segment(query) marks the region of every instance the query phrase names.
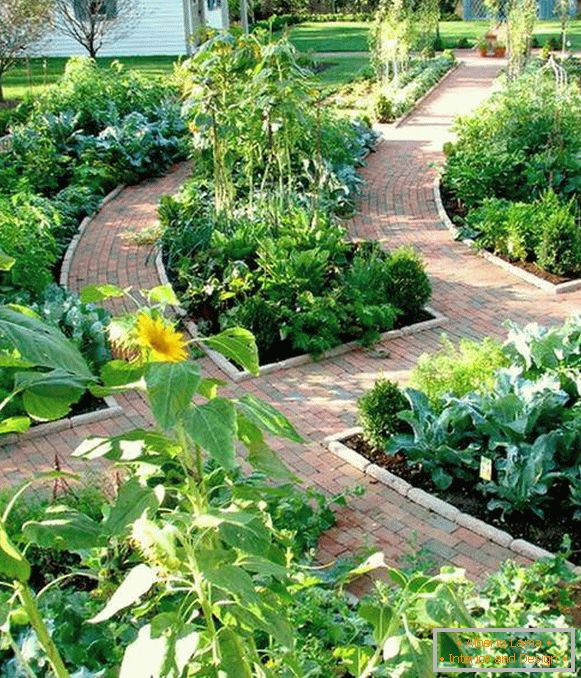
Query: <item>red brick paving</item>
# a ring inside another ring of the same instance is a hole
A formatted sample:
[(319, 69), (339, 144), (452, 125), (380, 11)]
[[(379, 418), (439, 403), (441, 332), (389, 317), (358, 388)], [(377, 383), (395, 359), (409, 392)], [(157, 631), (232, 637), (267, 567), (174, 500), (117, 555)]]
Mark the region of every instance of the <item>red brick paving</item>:
[[(380, 239), (388, 249), (407, 243), (419, 249), (424, 257), (434, 286), (433, 305), (451, 319), (445, 330), (450, 337), (504, 335), (503, 321), (507, 318), (523, 323), (535, 320), (545, 324), (559, 322), (581, 305), (581, 292), (553, 297), (507, 274), (454, 241), (439, 220), (432, 193), (433, 163), (442, 162), (441, 145), (452, 137), (450, 130), (455, 115), (468, 112), (487, 96), (500, 62), (467, 57), (465, 63), (443, 83), (401, 128), (384, 128), (385, 140), (371, 156), (363, 173), (367, 182), (358, 216), (349, 224), (352, 237)], [(276, 441), (275, 447), (306, 484), (334, 494), (358, 483), (366, 489), (365, 495), (349, 499), (349, 508), (338, 510), (338, 524), (321, 538), (320, 556), (330, 558), (351, 552), (359, 546), (374, 545), (383, 550), (391, 562), (422, 547), (434, 561), (465, 567), (470, 575), (479, 577), (513, 554), (397, 495), (393, 491), (345, 464), (322, 446), (323, 437), (355, 424), (356, 400), (380, 374), (403, 381), (421, 353), (437, 348), (440, 328), (414, 336), (388, 341), (389, 358), (376, 358), (362, 350), (325, 361), (272, 374), (232, 387), (231, 392), (250, 391), (277, 405), (292, 421), (308, 441), (302, 446)], [(75, 290), (99, 281), (145, 288), (159, 283), (150, 247), (133, 245), (122, 237), (125, 232), (143, 230), (155, 222), (158, 197), (175, 191), (187, 176), (189, 168), (185, 164), (166, 176), (129, 188), (103, 209), (83, 235), (72, 262), (68, 285)], [(119, 397), (124, 416), (16, 445), (6, 445), (0, 464), (0, 479), (4, 485), (16, 483), (29, 476), (31, 471), (50, 467), (56, 452), (66, 465), (92, 477), (104, 467), (71, 461), (68, 454), (87, 435), (113, 434), (148, 422), (147, 410), (139, 395)], [(204, 358), (205, 373), (225, 378), (215, 365)]]

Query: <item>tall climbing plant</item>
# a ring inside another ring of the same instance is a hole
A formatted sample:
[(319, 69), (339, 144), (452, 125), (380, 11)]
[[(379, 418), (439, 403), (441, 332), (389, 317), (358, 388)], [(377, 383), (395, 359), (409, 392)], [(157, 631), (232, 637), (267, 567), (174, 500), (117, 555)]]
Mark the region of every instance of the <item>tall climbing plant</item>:
[(510, 0), (507, 13), (508, 61), (508, 74), (510, 79), (514, 79), (522, 73), (530, 55), (532, 44), (532, 38), (538, 9), (536, 0)]

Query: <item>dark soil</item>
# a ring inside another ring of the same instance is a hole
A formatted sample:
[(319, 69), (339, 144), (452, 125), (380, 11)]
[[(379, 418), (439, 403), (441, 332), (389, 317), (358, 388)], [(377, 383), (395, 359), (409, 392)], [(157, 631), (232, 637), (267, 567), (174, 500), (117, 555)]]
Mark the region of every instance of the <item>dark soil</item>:
[(511, 534), (515, 538), (521, 538), (549, 551), (557, 553), (566, 534), (572, 539), (572, 549), (571, 562), (581, 565), (581, 530), (578, 521), (573, 521), (573, 509), (564, 505), (567, 495), (565, 488), (555, 488), (555, 497), (562, 498), (563, 506), (557, 500), (552, 507), (545, 509), (545, 517), (542, 519), (532, 513), (526, 514), (513, 513), (502, 520), (499, 510), (489, 511), (487, 507), (487, 498), (476, 487), (478, 483), (455, 481), (447, 490), (440, 490), (433, 485), (431, 478), (419, 464), (408, 465), (404, 454), (389, 455), (372, 447), (359, 434), (342, 441), (345, 445), (354, 450), (372, 462), (382, 467), (416, 487), (436, 496), (465, 512)]
[[(105, 409), (108, 407), (104, 399), (98, 398), (87, 392), (86, 392), (78, 403), (73, 405), (68, 416), (69, 417), (85, 414)], [(33, 421), (32, 426), (33, 427), (43, 424), (47, 422)]]
[[(505, 261), (534, 275), (553, 284), (558, 284), (571, 281), (577, 278), (561, 276), (545, 271), (538, 266), (535, 262), (529, 261), (512, 261), (502, 255), (491, 252)], [(441, 189), (442, 202), (446, 212), (453, 223), (457, 224), (465, 219), (468, 211), (463, 203), (456, 199), (446, 187), (442, 184)]]
[[(275, 362), (279, 362), (299, 355), (303, 355), (305, 351), (293, 347), (290, 341), (279, 341), (268, 351), (259, 350), (259, 362), (261, 366)], [(415, 318), (407, 318), (403, 316), (398, 318), (392, 330), (400, 329), (418, 323), (433, 319), (433, 315), (423, 309)], [(342, 339), (341, 344), (348, 343), (357, 339), (356, 336), (346, 335), (340, 338)]]

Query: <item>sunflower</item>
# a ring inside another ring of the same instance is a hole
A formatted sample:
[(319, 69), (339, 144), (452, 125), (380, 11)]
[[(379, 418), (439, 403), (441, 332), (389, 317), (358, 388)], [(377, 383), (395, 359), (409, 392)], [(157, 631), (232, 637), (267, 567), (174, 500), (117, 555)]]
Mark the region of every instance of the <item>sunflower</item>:
[(136, 328), (137, 342), (141, 348), (145, 350), (154, 360), (162, 362), (178, 362), (186, 360), (187, 356), (186, 343), (185, 339), (182, 333), (178, 332), (172, 327), (164, 323), (161, 319), (152, 317), (145, 313), (140, 313), (137, 317)]

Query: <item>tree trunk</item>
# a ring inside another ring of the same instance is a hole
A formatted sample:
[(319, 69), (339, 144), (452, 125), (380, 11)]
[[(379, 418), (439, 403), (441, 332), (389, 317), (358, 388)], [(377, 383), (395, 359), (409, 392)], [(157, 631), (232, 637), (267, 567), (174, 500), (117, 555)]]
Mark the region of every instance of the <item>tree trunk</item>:
[(3, 74), (1, 72), (0, 74), (0, 102), (3, 102), (4, 100), (3, 86), (2, 79)]
[(240, 12), (241, 26), (244, 34), (248, 34), (249, 32), (248, 11), (248, 7), (247, 0), (240, 0)]

